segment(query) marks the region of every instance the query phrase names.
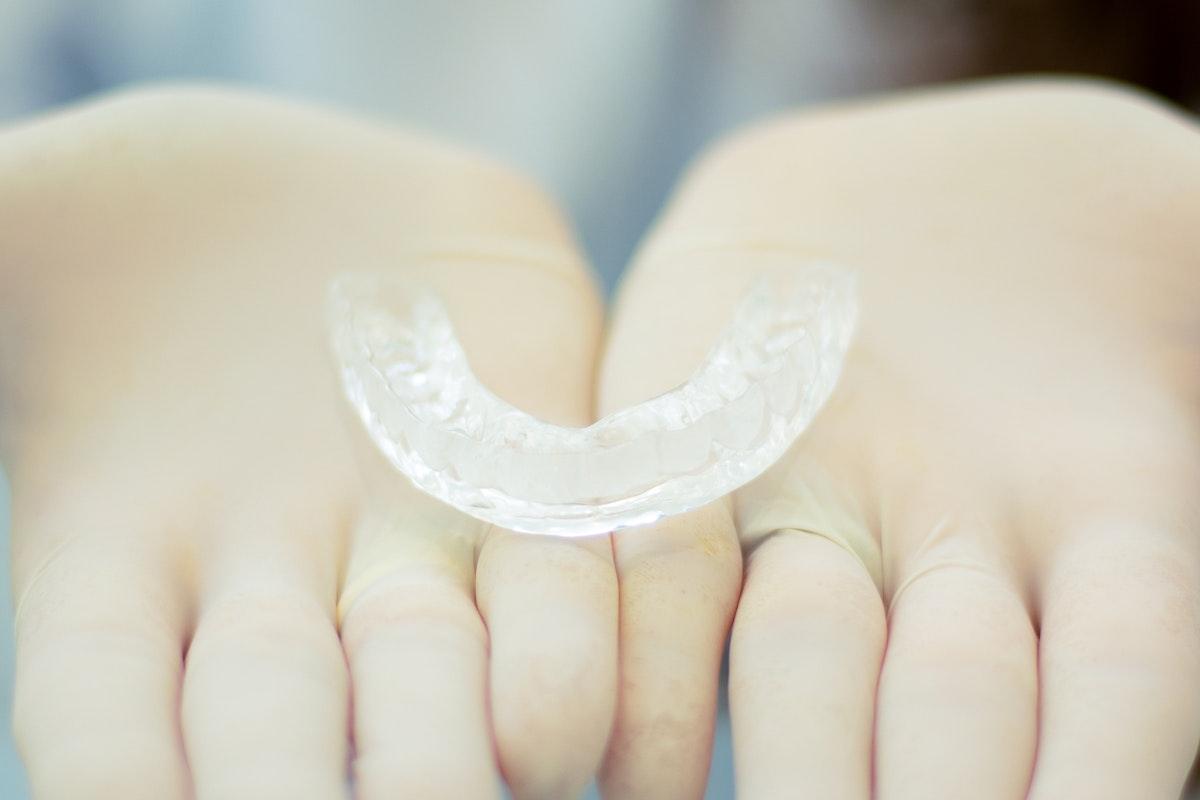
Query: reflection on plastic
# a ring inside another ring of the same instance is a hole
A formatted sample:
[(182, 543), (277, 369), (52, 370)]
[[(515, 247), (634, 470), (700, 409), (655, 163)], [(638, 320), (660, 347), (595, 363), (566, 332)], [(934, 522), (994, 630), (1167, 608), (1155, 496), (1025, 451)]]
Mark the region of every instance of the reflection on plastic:
[(378, 449), (420, 489), (474, 517), (514, 531), (580, 537), (643, 524), (701, 506), (740, 487), (769, 468), (808, 425), (835, 386), (855, 324), (854, 274), (834, 264), (812, 262), (759, 274), (739, 301), (732, 319), (695, 373), (680, 387), (580, 429), (549, 424), (511, 406), (483, 387), (472, 373), (441, 300), (429, 287), (400, 276), (344, 275), (334, 281), (329, 304), (330, 331), (347, 396)]

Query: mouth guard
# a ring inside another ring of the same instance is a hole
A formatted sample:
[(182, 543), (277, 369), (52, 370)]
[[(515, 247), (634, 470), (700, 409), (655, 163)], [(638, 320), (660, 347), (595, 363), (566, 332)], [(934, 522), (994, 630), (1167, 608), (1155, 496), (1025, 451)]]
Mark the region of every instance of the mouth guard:
[(476, 518), (514, 531), (570, 537), (592, 535), (643, 524), (702, 506), (746, 484), (778, 460), (811, 421), (836, 384), (856, 320), (854, 274), (830, 263), (810, 262), (757, 275), (737, 304), (733, 317), (699, 367), (683, 385), (580, 429), (551, 425), (507, 404), (478, 382), (455, 335), (447, 311), (434, 290), (410, 279), (378, 275), (344, 275), (335, 280), (330, 293), (328, 322), (345, 393), (379, 451), (422, 491)]

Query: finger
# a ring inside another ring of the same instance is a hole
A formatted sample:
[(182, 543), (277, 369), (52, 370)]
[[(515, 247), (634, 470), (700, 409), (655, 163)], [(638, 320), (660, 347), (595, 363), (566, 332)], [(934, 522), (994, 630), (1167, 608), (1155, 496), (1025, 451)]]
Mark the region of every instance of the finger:
[(1047, 578), (1044, 593), (1041, 636), (1041, 735), (1030, 797), (1036, 799), (1066, 797), (1111, 798), (1179, 796), (1200, 739), (1200, 574), (1193, 549), (1143, 525), (1092, 531), (1075, 546), (1064, 550)]
[[(332, 569), (323, 582), (290, 560), (289, 547), (238, 547), (235, 564), (214, 566), (210, 571), (221, 578), (208, 588), (195, 634), (188, 649), (182, 701), (182, 724), (198, 800), (213, 798), (285, 798), (300, 800), (335, 800), (346, 796), (348, 676), (333, 616), (336, 581)], [(296, 541), (298, 530), (276, 541)]]
[[(385, 800), (396, 797), (465, 800), (501, 797), (487, 712), (487, 671), (488, 635), (473, 598), (474, 536), (463, 530), (462, 517), (447, 509), (424, 516), (433, 503), (415, 498), (402, 517), (390, 520), (371, 519), (360, 536), (340, 608), (342, 642), (350, 667), (354, 692), (353, 730), (356, 750), (353, 774), (359, 800)], [(360, 570), (355, 563), (371, 566)]]
[(622, 531), (614, 535), (614, 549), (620, 588), (620, 678), (617, 715), (611, 740), (598, 780), (605, 796), (625, 798), (690, 798), (702, 796), (709, 773), (721, 659), (741, 583), (741, 556), (728, 504), (721, 501), (645, 528)]
[[(476, 567), (475, 598), (488, 632), (491, 723), (501, 770), (516, 799), (577, 796), (595, 771), (607, 743), (614, 712), (616, 690), (617, 604), (616, 576), (609, 537), (570, 541), (491, 529), (483, 543)], [(567, 248), (546, 251), (540, 263), (489, 258), (473, 266), (459, 263), (458, 268), (478, 271), (461, 289), (459, 320), (480, 336), (465, 343), (473, 364), (481, 365), (481, 379), (513, 404), (541, 419), (564, 425), (583, 426), (592, 421), (594, 358), (602, 322), (602, 307), (585, 276), (580, 256)], [(490, 316), (496, 321), (484, 328), (478, 322)]]
[(747, 559), (745, 584), (738, 608), (731, 645), (729, 694), (739, 797), (749, 799), (803, 797), (868, 799), (871, 795), (871, 759), (875, 688), (886, 636), (884, 612), (878, 590), (862, 563), (844, 548), (814, 533), (784, 530), (768, 535)]
[(515, 798), (576, 798), (595, 772), (608, 741), (616, 704), (618, 593), (610, 539), (606, 536), (575, 540), (492, 531), (482, 549), (477, 570), (477, 601), (491, 638), (491, 715), (502, 772)]
[[(383, 524), (356, 536), (351, 570), (354, 599), (346, 602), (342, 631), (355, 686), (356, 777), (363, 800), (398, 796), (470, 798), (495, 795), (499, 784), (493, 743), (517, 798), (565, 795), (580, 788), (595, 769), (607, 739), (615, 693), (616, 605), (615, 572), (607, 539), (568, 543), (498, 532), (483, 539), (483, 526), (411, 490), (371, 453), (366, 472), (376, 484), (369, 494)], [(444, 295), (456, 332), (481, 383), (514, 406), (554, 424), (578, 426), (591, 422), (595, 352), (604, 316), (591, 276), (554, 215), (542, 215), (534, 233), (508, 244), (483, 241), (461, 243), (428, 259), (427, 272)]]
[[(709, 771), (721, 659), (741, 584), (741, 552), (727, 499), (648, 527), (618, 532), (612, 537), (620, 588), (620, 609), (618, 710), (611, 741), (597, 780), (607, 796), (626, 798), (685, 798), (702, 796)], [(624, 281), (601, 367), (598, 395), (600, 413), (608, 413), (660, 394), (682, 383), (695, 369), (729, 317), (734, 301), (749, 272), (727, 270), (727, 263), (681, 264), (656, 252), (659, 229)]]
[(1037, 641), (1030, 618), (1018, 594), (995, 571), (966, 560), (947, 560), (913, 573), (893, 597), (888, 645), (879, 684), (876, 717), (876, 783), (879, 798), (993, 798), (1011, 800), (1024, 797), (1032, 767), (1037, 727)]
[[(602, 790), (613, 797), (685, 798), (702, 796), (709, 770), (721, 658), (741, 583), (741, 552), (727, 500), (655, 525), (614, 534), (614, 550), (620, 586), (620, 679), (617, 716), (610, 745), (598, 777)], [(603, 414), (663, 393), (687, 379), (728, 319), (733, 300), (748, 273), (724, 271), (726, 264), (705, 263), (702, 274), (662, 270), (653, 239), (623, 285), (601, 369), (598, 406)]]
[(183, 632), (187, 611), (176, 581), (177, 565), (158, 553), (109, 538), (104, 543), (68, 544), (34, 581), (17, 608), (17, 663), (14, 705), (14, 729), (35, 797), (61, 800), (108, 797), (153, 800), (184, 800), (190, 796), (188, 771), (179, 732), (178, 707)]

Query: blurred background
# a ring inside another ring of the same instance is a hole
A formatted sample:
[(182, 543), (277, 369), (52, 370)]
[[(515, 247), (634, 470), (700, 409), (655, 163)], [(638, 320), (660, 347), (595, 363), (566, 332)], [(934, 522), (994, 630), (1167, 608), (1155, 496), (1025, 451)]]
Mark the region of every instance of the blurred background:
[[(433, 133), (493, 154), (541, 180), (566, 206), (606, 286), (610, 288), (686, 162), (708, 142), (746, 121), (817, 102), (971, 77), (1031, 72), (1069, 72), (1105, 76), (1141, 85), (1188, 108), (1200, 105), (1200, 3), (1189, 0), (534, 0), (0, 0), (0, 124), (133, 83), (166, 80), (220, 81), (327, 103)], [(6, 553), (0, 563), (0, 799), (27, 798), (9, 733), (12, 641)], [(720, 731), (710, 798), (732, 798), (727, 723)], [(8, 541), (8, 506), (0, 472), (0, 540)]]

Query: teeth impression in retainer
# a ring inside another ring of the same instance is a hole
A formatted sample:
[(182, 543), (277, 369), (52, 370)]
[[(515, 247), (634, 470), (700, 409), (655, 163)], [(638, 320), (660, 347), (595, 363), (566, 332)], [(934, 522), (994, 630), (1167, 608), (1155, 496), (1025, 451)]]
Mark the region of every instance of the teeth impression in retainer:
[(682, 386), (579, 429), (549, 424), (509, 405), (476, 381), (437, 293), (418, 281), (382, 275), (343, 275), (333, 283), (329, 305), (330, 330), (346, 394), (375, 444), (397, 469), (428, 494), (474, 517), (519, 532), (572, 536), (590, 535), (643, 524), (704, 505), (746, 484), (778, 460), (813, 418), (836, 384), (856, 319), (854, 274), (831, 263), (810, 262), (757, 275), (738, 303), (733, 318), (692, 376)]

